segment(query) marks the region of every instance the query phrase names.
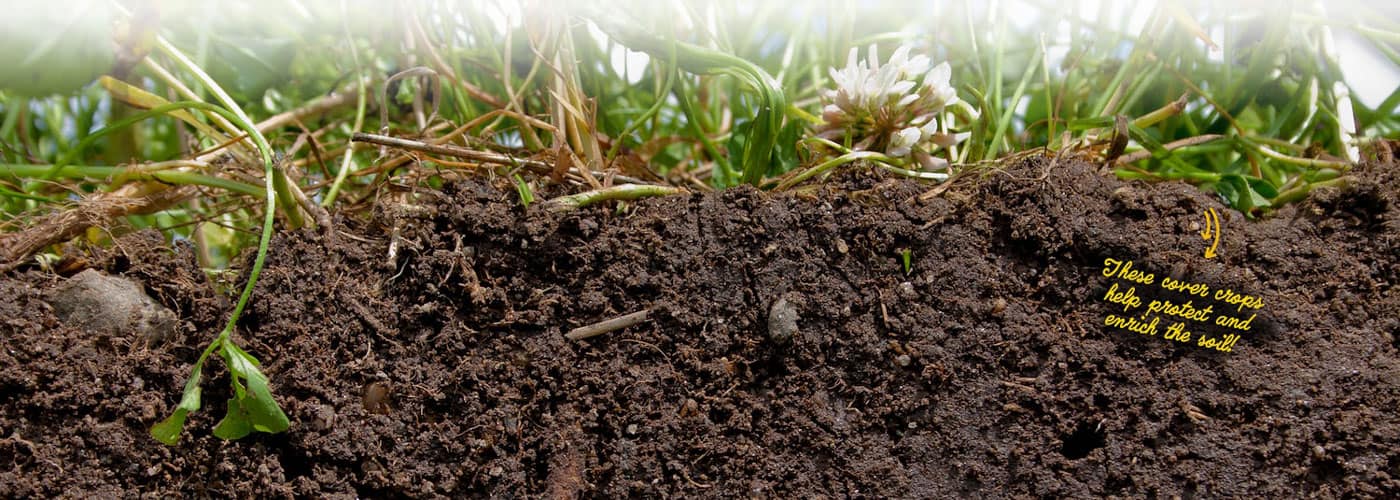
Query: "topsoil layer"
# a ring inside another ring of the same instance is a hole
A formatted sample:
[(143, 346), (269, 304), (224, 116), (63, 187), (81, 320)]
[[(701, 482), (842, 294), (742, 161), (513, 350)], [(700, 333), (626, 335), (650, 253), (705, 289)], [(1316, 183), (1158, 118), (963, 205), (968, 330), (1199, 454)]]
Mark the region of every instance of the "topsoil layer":
[[(1363, 167), (1352, 187), (1319, 191), (1309, 200), (1256, 223), (1188, 185), (1123, 183), (1083, 163), (1037, 159), (991, 174), (974, 189), (958, 188), (926, 203), (909, 201), (928, 186), (866, 174), (847, 175), (838, 188), (812, 196), (769, 195), (745, 188), (555, 214), (520, 208), (513, 191), (471, 181), (424, 194), (411, 204), (385, 202), (371, 222), (343, 221), (330, 239), (311, 232), (281, 234), (236, 338), (262, 362), (292, 428), (228, 443), (209, 435), (229, 396), (227, 373), (216, 359), (206, 372), (204, 403), (176, 448), (156, 443), (146, 430), (173, 409), (191, 365), (231, 307), (207, 282), (188, 249), (172, 250), (152, 234), (137, 234), (89, 261), (97, 268), (134, 279), (180, 318), (177, 333), (151, 348), (141, 339), (87, 332), (61, 324), (43, 298), (65, 279), (31, 269), (0, 282), (0, 497), (96, 494), (116, 496), (487, 496), (920, 497), (1247, 496), (1395, 497), (1400, 494), (1400, 299), (1396, 292), (1400, 227), (1393, 165)], [(1262, 296), (1266, 304), (1250, 329), (1229, 354), (1106, 327), (1104, 259), (1133, 259), (1135, 268)], [(579, 342), (563, 337), (570, 329), (644, 309), (652, 311), (645, 323)], [(1222, 214), (1224, 229), (1218, 258), (1204, 259), (1203, 212), (1212, 207)], [(779, 312), (797, 315), (797, 331), (770, 336), (769, 315), (780, 298)]]

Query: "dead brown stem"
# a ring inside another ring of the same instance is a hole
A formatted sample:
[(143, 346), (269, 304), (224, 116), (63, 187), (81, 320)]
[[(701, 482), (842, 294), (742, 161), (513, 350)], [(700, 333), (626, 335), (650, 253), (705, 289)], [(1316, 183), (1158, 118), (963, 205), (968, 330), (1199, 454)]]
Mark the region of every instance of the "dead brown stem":
[(564, 336), (570, 340), (581, 340), (593, 337), (645, 322), (651, 309), (643, 309), (643, 310), (573, 329)]

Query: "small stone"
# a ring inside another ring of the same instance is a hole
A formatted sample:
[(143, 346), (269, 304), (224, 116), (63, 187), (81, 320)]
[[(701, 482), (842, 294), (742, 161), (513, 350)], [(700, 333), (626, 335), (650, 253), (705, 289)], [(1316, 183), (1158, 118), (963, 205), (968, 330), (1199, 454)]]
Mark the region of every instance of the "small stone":
[(1008, 304), (1006, 300), (1002, 298), (996, 298), (992, 303), (991, 313), (995, 315), (1003, 312), (1006, 308)]
[(768, 321), (768, 337), (775, 343), (784, 344), (788, 343), (798, 331), (798, 322), (800, 318), (796, 307), (785, 298), (780, 298), (771, 305)]
[(843, 239), (837, 238), (836, 241), (836, 250), (841, 254), (845, 254), (849, 252), (849, 248), (847, 243)]
[(388, 414), (391, 410), (389, 402), (391, 394), (391, 388), (389, 382), (379, 381), (375, 381), (365, 386), (362, 398), (362, 403), (365, 410), (371, 413), (382, 414)]
[(638, 431), (638, 426), (635, 424), (629, 424), (626, 428), (626, 433), (629, 435), (636, 435)]
[(147, 295), (141, 285), (125, 278), (105, 275), (93, 269), (87, 269), (71, 278), (48, 294), (47, 301), (61, 320), (71, 327), (115, 335), (136, 335), (150, 347), (156, 347), (175, 333), (178, 316)]
[(906, 354), (902, 354), (896, 357), (896, 363), (901, 367), (907, 367), (911, 364), (912, 358)]
[(334, 409), (329, 405), (320, 405), (315, 409), (315, 413), (310, 425), (311, 429), (317, 431), (324, 431), (333, 427), (336, 417)]
[(913, 284), (910, 282), (906, 281), (898, 284), (898, 295), (905, 300), (912, 300), (917, 299), (918, 295)]
[(907, 423), (907, 428), (911, 430), (914, 430), (918, 428), (918, 424), (914, 421), (911, 421)]
[(1324, 447), (1320, 445), (1316, 445), (1312, 448), (1312, 452), (1314, 459), (1319, 460), (1323, 460), (1326, 456), (1326, 451)]

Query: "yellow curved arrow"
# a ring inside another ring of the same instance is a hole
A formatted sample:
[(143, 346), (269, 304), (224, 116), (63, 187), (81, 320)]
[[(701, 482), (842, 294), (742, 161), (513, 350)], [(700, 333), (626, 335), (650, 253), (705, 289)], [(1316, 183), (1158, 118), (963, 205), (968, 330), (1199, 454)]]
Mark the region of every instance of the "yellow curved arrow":
[(1219, 244), (1222, 227), (1220, 223), (1219, 217), (1214, 208), (1210, 208), (1204, 213), (1206, 220), (1206, 224), (1204, 229), (1200, 234), (1203, 240), (1210, 240), (1214, 238), (1213, 244), (1204, 251), (1204, 257), (1208, 259), (1213, 258), (1218, 255), (1216, 251)]

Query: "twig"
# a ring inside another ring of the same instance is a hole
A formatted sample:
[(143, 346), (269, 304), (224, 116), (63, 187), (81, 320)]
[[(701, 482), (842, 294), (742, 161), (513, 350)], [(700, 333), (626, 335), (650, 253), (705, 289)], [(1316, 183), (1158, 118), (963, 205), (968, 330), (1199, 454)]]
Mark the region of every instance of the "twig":
[(283, 127), (302, 120), (317, 116), (349, 104), (355, 101), (358, 97), (359, 92), (356, 86), (349, 85), (334, 93), (316, 99), (298, 108), (281, 113), (268, 118), (257, 124), (259, 130), (265, 132)]
[[(1163, 148), (1170, 151), (1181, 148), (1211, 142), (1223, 138), (1223, 135), (1215, 134), (1205, 134), (1197, 136), (1191, 137), (1163, 144)], [(1142, 160), (1152, 156), (1152, 152), (1148, 150), (1143, 150), (1119, 157), (1114, 165), (1120, 166)]]
[(634, 200), (647, 197), (665, 196), (689, 193), (685, 189), (668, 186), (632, 184), (623, 184), (606, 188), (571, 195), (563, 196), (546, 201), (541, 205), (548, 210), (555, 212), (566, 212), (605, 201), (616, 200)]
[[(509, 166), (521, 166), (541, 175), (550, 175), (554, 168), (546, 162), (525, 158), (520, 158), (495, 152), (474, 150), (452, 145), (431, 144), (426, 142), (368, 133), (355, 133), (352, 137), (352, 142), (361, 142), (402, 149), (443, 155), (470, 160), (480, 163)], [(624, 182), (634, 184), (651, 184), (646, 181), (629, 176), (614, 174), (611, 178)], [(578, 168), (570, 168), (569, 172), (575, 175), (581, 175)]]
[(429, 144), (425, 142), (375, 134), (361, 133), (355, 133), (352, 137), (352, 142), (362, 142), (408, 150), (445, 155), (483, 163), (511, 166), (523, 166), (537, 172), (546, 174), (550, 172), (553, 167), (544, 162), (532, 159), (518, 158), (512, 156), (494, 152), (474, 150), (452, 145)]
[(650, 309), (643, 310), (581, 327), (576, 328), (568, 332), (565, 336), (568, 340), (582, 340), (639, 324), (647, 320)]

